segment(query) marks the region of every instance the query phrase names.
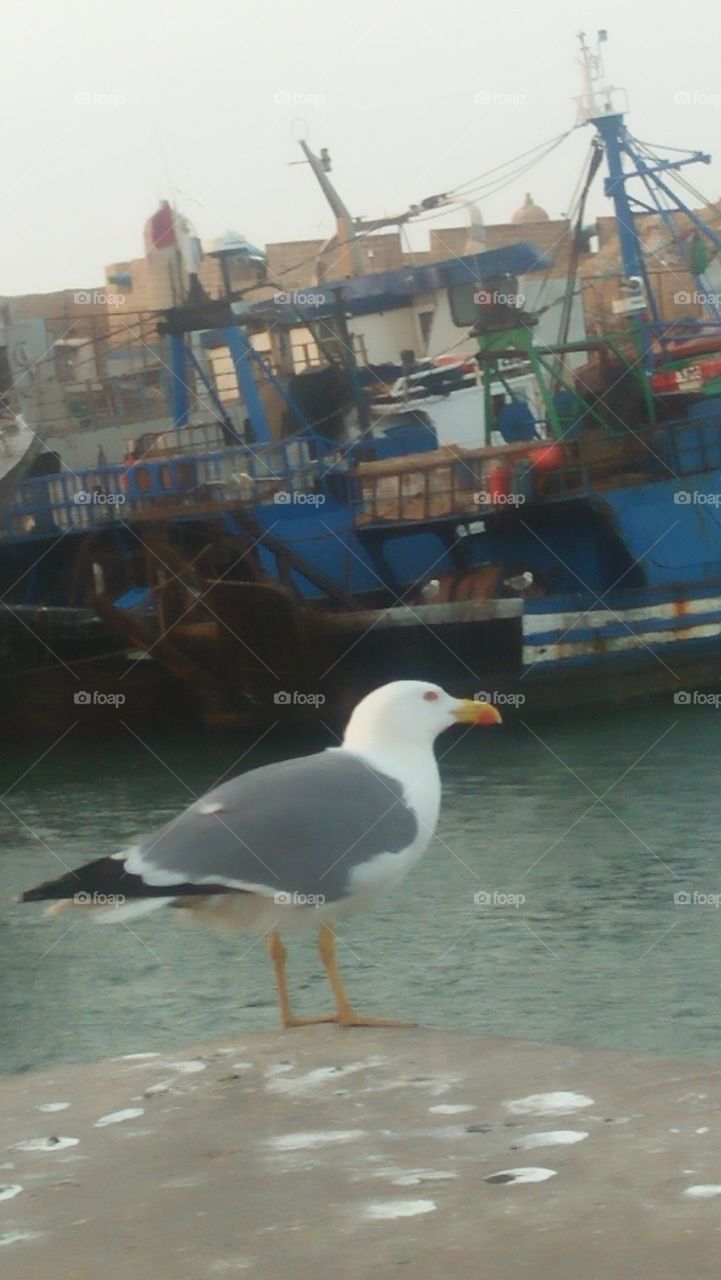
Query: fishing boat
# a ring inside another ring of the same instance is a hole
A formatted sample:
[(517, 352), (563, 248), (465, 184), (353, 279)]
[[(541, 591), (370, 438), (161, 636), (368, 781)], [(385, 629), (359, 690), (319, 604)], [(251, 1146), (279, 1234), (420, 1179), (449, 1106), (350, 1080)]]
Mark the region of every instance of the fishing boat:
[[(581, 123), (592, 131), (591, 151), (572, 220), (574, 246), (553, 342), (529, 284), (548, 262), (532, 240), (414, 268), (321, 280), (311, 301), (286, 294), (256, 303), (230, 295), (212, 300), (194, 283), (184, 301), (166, 310), (157, 329), (170, 354), (172, 421), (168, 429), (136, 436), (123, 461), (25, 480), (4, 522), (0, 560), (21, 570), (27, 604), (38, 604), (62, 589), (64, 606), (88, 608), (132, 652), (143, 652), (191, 694), (195, 716), (212, 724), (264, 723), (316, 710), (323, 699), (330, 718), (380, 680), (417, 675), (492, 699), (512, 712), (604, 703), (664, 692), (685, 703), (721, 677), (721, 301), (716, 210), (691, 210), (675, 189), (686, 165), (709, 160), (702, 153), (672, 154), (634, 139), (603, 80), (601, 57), (581, 37)], [(412, 307), (433, 292), (473, 351), (439, 360), (359, 360), (349, 328), (356, 318)], [(574, 332), (588, 193), (604, 162), (618, 256), (603, 272), (604, 309), (593, 332)], [(264, 355), (253, 338), (271, 328), (282, 349), (301, 327), (325, 358), (301, 376)], [(240, 391), (241, 416), (231, 412), (198, 353), (223, 351)], [(438, 431), (434, 401), (454, 406), (463, 427), (458, 436)], [(284, 430), (273, 435), (268, 407), (273, 398)], [(199, 398), (211, 412), (203, 424), (192, 418)], [(668, 279), (678, 295), (669, 309)]]

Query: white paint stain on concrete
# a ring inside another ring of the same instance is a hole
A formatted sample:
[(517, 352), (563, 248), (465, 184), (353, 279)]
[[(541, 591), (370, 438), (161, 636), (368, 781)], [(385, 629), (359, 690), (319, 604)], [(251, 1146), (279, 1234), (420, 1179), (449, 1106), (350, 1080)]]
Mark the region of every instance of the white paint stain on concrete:
[(411, 1171), (400, 1176), (393, 1178), (393, 1185), (398, 1186), (416, 1186), (425, 1183), (452, 1180), (458, 1177), (457, 1172), (451, 1171), (421, 1170)]
[(437, 1206), (434, 1201), (425, 1199), (407, 1200), (396, 1199), (387, 1201), (372, 1202), (367, 1205), (365, 1211), (367, 1217), (374, 1220), (391, 1220), (416, 1216), (428, 1213), (436, 1210)]
[(700, 1199), (708, 1199), (721, 1195), (721, 1185), (715, 1184), (698, 1184), (689, 1187), (684, 1190), (683, 1195), (689, 1198)]
[(430, 1107), (429, 1112), (433, 1114), (450, 1115), (461, 1114), (475, 1109), (474, 1104), (439, 1104)]
[(318, 1068), (301, 1075), (290, 1075), (287, 1064), (277, 1064), (266, 1073), (267, 1077), (266, 1089), (270, 1092), (287, 1094), (312, 1092), (325, 1085), (337, 1083), (350, 1075), (366, 1070), (370, 1070), (384, 1065), (386, 1061), (385, 1057), (375, 1056), (362, 1061), (357, 1061), (343, 1066), (331, 1065)]
[(144, 1108), (140, 1107), (129, 1108), (109, 1113), (99, 1118), (95, 1123), (94, 1127), (105, 1127), (136, 1118), (144, 1114)]
[(556, 1175), (556, 1171), (548, 1168), (528, 1166), (502, 1170), (487, 1176), (484, 1181), (497, 1182), (502, 1185), (516, 1185), (524, 1183), (534, 1183), (546, 1181)]
[(585, 1139), (589, 1136), (588, 1132), (569, 1130), (556, 1130), (554, 1131), (532, 1133), (521, 1136), (515, 1145), (523, 1149), (531, 1149), (541, 1147), (560, 1145), (572, 1145)]
[(593, 1105), (594, 1099), (580, 1093), (571, 1091), (556, 1091), (552, 1092), (534, 1094), (518, 1099), (505, 1101), (503, 1105), (514, 1115), (529, 1114), (562, 1115)]
[(74, 1137), (58, 1136), (51, 1136), (25, 1140), (15, 1144), (13, 1149), (21, 1151), (34, 1152), (54, 1152), (78, 1145), (80, 1140)]
[(279, 1151), (305, 1150), (357, 1140), (365, 1136), (365, 1130), (341, 1130), (294, 1133), (280, 1136), (269, 1140), (267, 1145)]
[(0, 1235), (0, 1247), (33, 1240), (39, 1238), (39, 1233), (35, 1232), (17, 1231), (6, 1232)]
[(163, 1094), (169, 1092), (176, 1083), (176, 1077), (173, 1077), (160, 1081), (153, 1085), (148, 1087), (141, 1096), (150, 1097)]

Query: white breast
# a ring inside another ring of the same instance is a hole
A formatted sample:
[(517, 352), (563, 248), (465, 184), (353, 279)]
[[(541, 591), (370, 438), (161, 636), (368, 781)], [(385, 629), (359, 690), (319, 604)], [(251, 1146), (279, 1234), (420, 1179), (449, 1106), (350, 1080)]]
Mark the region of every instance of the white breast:
[(426, 850), (434, 833), (438, 818), (441, 796), (441, 783), (433, 751), (426, 748), (407, 755), (403, 761), (401, 777), (397, 759), (384, 761), (375, 754), (366, 756), (371, 766), (401, 780), (406, 802), (415, 814), (419, 829), (416, 839), (407, 849), (397, 853), (384, 852), (355, 867), (350, 874), (350, 892), (365, 897), (390, 891), (400, 883)]

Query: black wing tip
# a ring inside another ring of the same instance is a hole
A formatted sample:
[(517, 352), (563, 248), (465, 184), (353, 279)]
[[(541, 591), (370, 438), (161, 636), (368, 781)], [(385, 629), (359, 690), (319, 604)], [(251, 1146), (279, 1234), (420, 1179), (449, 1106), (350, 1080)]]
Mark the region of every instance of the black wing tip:
[(64, 882), (66, 878), (64, 877), (59, 880), (45, 882), (21, 893), (16, 896), (15, 901), (21, 904), (70, 897), (74, 896), (66, 888)]
[(124, 864), (110, 857), (104, 857), (73, 870), (56, 879), (46, 881), (20, 894), (16, 901), (23, 903), (52, 900), (66, 900), (78, 897), (81, 902), (84, 894), (100, 891), (106, 891), (112, 885), (115, 889), (124, 872)]
[(199, 884), (188, 882), (165, 885), (154, 885), (145, 883), (140, 875), (126, 871), (123, 860), (107, 857), (85, 865), (55, 880), (46, 881), (16, 896), (15, 901), (22, 904), (42, 901), (75, 900), (78, 905), (94, 904), (100, 894), (104, 898), (111, 894), (124, 900), (138, 900), (156, 897), (179, 898), (210, 896), (231, 893), (245, 893), (249, 891), (217, 883)]
[(39, 888), (26, 891), (22, 893), (15, 895), (14, 902), (20, 904), (29, 902), (42, 900), (41, 892)]

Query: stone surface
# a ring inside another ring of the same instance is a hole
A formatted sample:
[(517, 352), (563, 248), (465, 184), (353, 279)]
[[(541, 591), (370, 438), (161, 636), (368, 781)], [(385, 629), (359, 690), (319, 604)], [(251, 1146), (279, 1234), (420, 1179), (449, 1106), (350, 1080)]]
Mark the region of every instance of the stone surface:
[(385, 1280), (396, 1275), (420, 1280), (531, 1277), (535, 1280), (668, 1280), (716, 1278), (721, 1237), (721, 1070), (714, 1065), (544, 1044), (487, 1040), (436, 1031), (315, 1028), (235, 1037), (172, 1055), (139, 1052), (119, 1059), (6, 1078), (0, 1085), (0, 1263), (6, 1280), (52, 1276), (54, 1280), (188, 1280), (245, 1275), (266, 1280)]

